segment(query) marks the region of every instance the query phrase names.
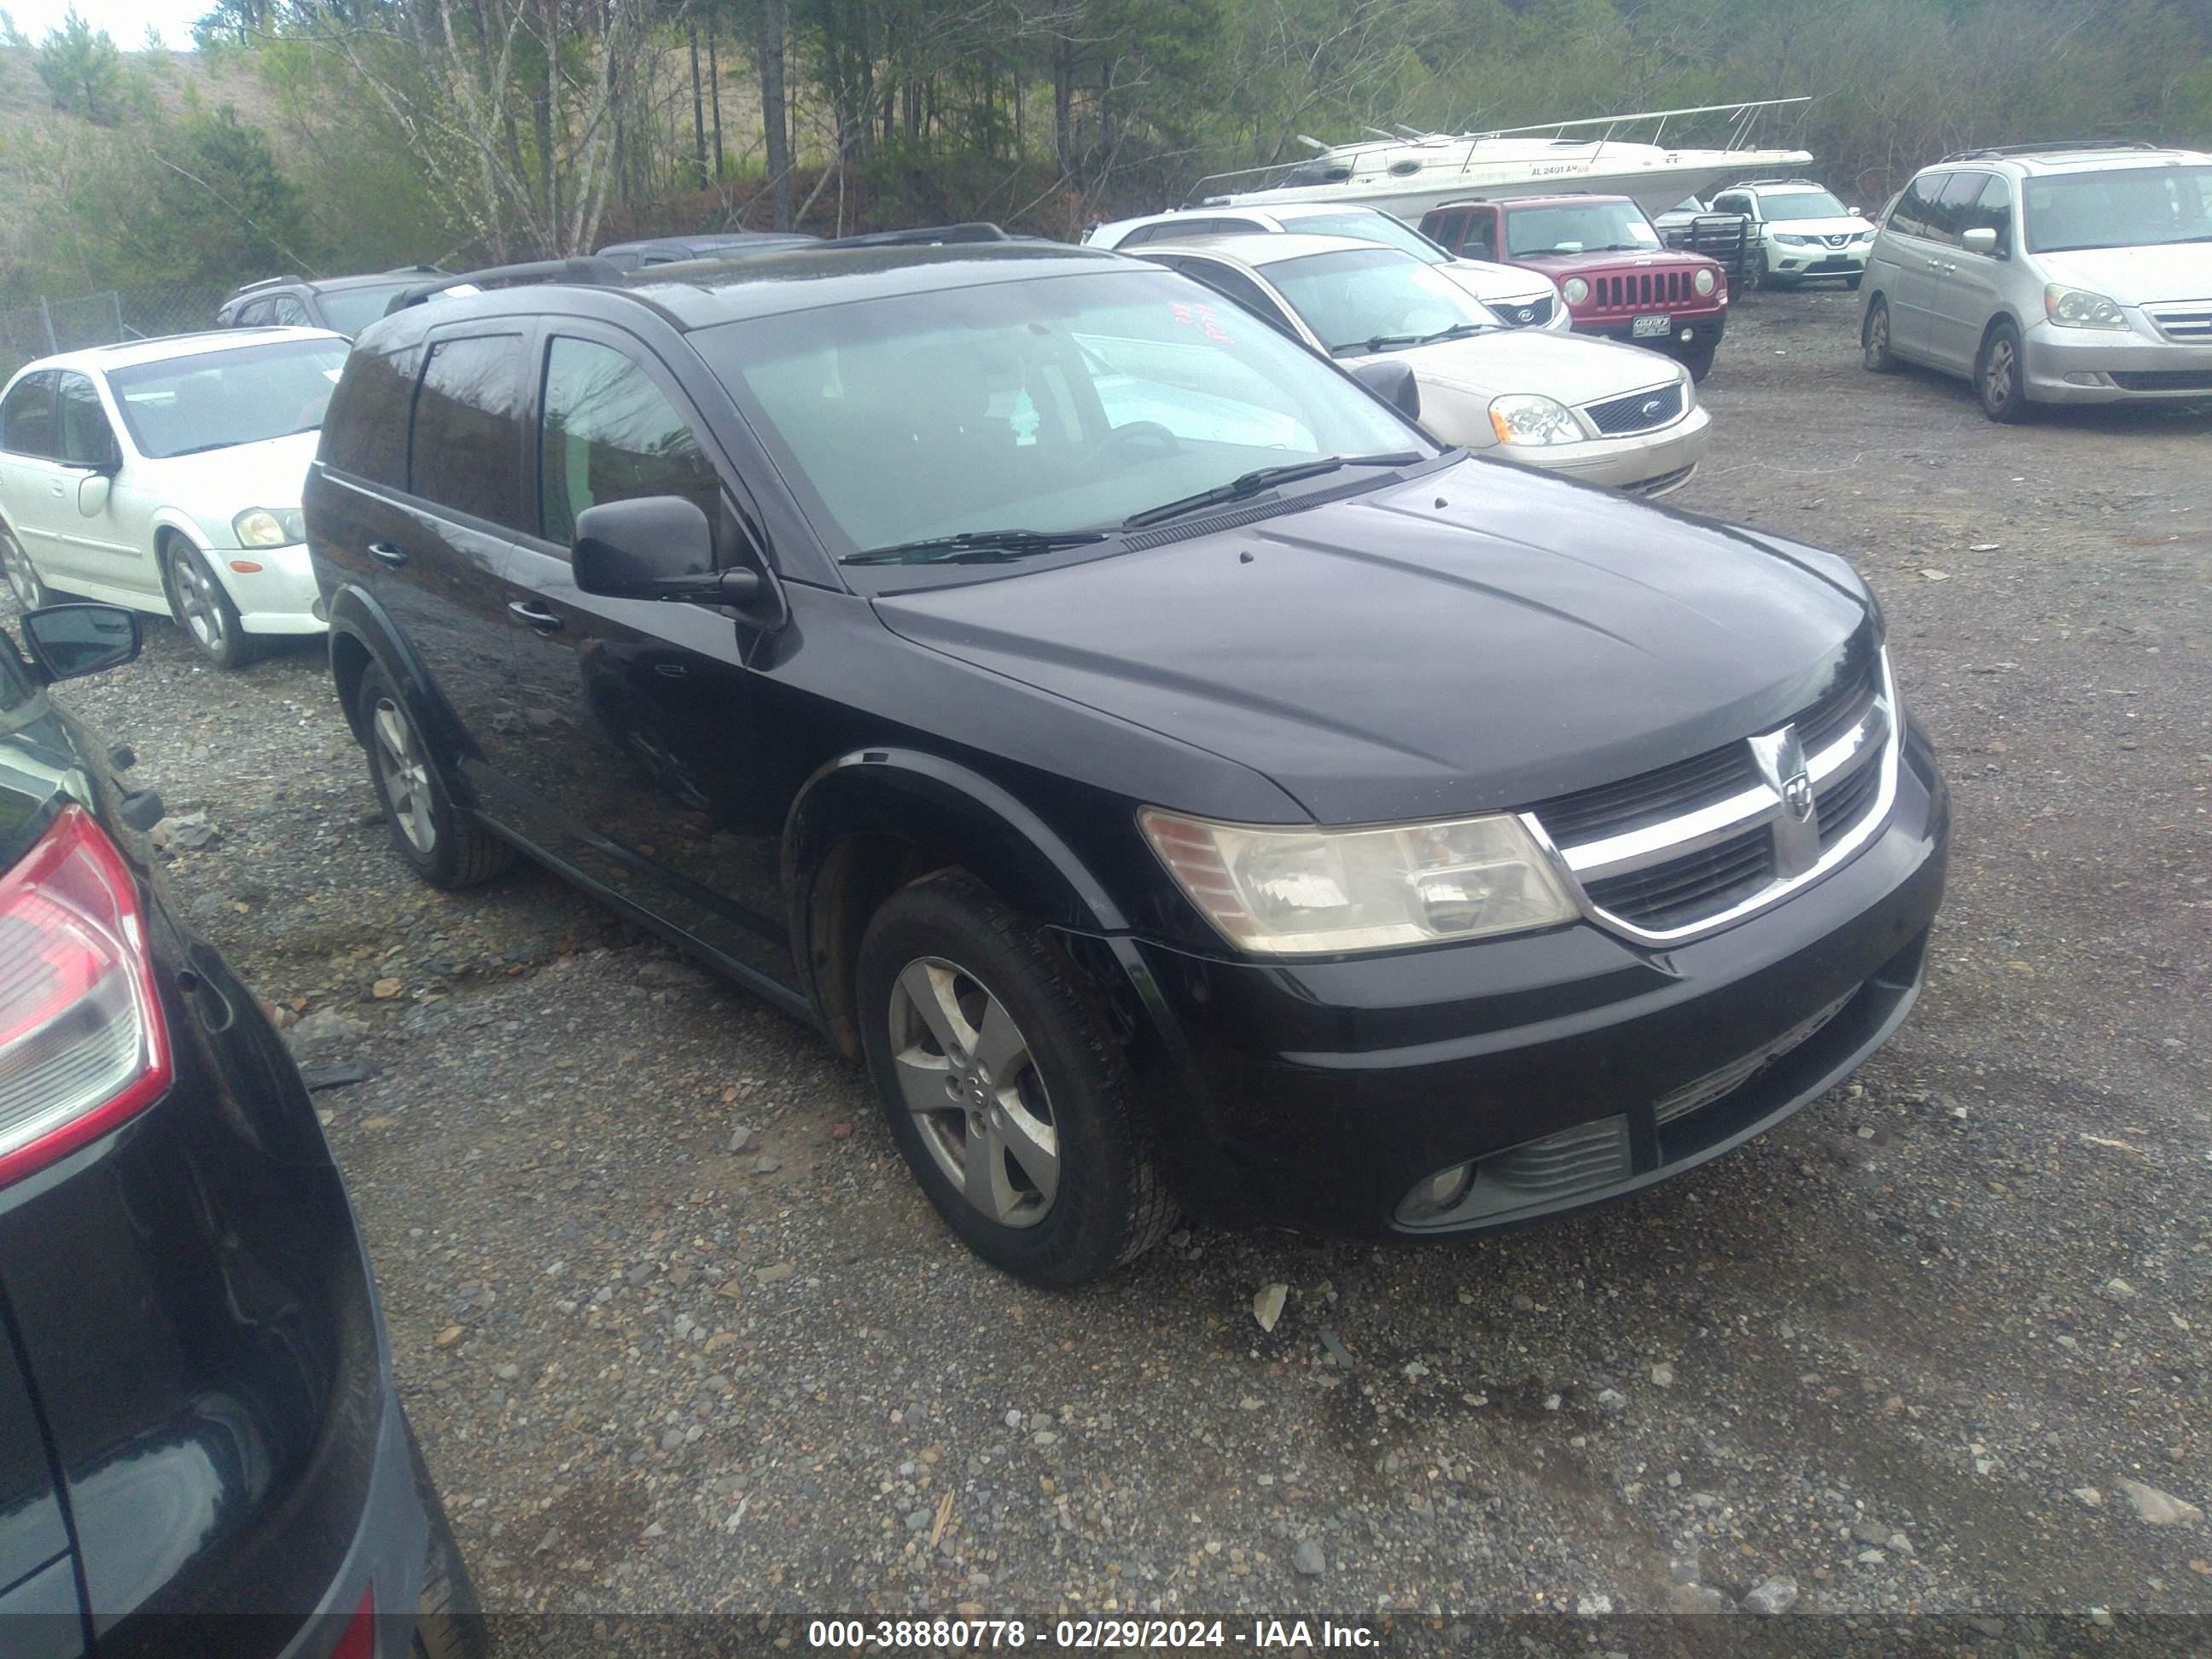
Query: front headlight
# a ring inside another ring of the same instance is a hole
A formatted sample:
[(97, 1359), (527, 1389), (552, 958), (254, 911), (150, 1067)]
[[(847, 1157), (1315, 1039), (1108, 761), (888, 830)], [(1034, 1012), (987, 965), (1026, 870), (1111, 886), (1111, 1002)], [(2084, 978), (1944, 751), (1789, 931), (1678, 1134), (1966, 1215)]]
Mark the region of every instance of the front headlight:
[(1562, 293), (1567, 303), (1571, 306), (1582, 305), (1589, 297), (1590, 290), (1586, 281), (1577, 276), (1571, 276), (1562, 286)]
[(1700, 296), (1710, 296), (1714, 291), (1717, 283), (1715, 273), (1709, 268), (1701, 268), (1695, 272), (1692, 281), (1693, 290)]
[(234, 516), (234, 530), (241, 548), (272, 548), (296, 544), (305, 539), (303, 516), (299, 508), (278, 509), (248, 508)]
[(1572, 921), (1577, 910), (1545, 855), (1516, 818), (1503, 814), (1380, 828), (1334, 829), (1234, 825), (1146, 807), (1138, 813), (1142, 832), (1179, 886), (1232, 945), (1247, 951), (1273, 955), (1343, 953), (1476, 938), (1552, 927)]
[(1800, 234), (1776, 233), (1771, 240), (1786, 246), (1806, 246), (1809, 239)]
[(1553, 399), (1536, 394), (1510, 394), (1493, 398), (1488, 407), (1491, 423), (1501, 444), (1524, 446), (1562, 445), (1583, 441), (1585, 434), (1567, 409)]
[(2129, 324), (2118, 304), (2108, 297), (2094, 292), (2057, 284), (2046, 285), (2045, 300), (2047, 319), (2057, 326), (2098, 329), (2125, 329)]

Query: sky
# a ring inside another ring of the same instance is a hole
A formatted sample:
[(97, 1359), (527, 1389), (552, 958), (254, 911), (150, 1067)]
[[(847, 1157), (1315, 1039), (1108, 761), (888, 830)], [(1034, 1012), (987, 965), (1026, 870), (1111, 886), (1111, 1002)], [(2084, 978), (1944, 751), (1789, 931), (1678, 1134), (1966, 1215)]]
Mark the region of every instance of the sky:
[[(105, 29), (126, 51), (142, 47), (148, 26), (159, 28), (171, 50), (190, 50), (191, 26), (198, 17), (212, 9), (210, 0), (77, 0), (78, 9), (95, 28)], [(62, 22), (70, 7), (70, 0), (0, 0), (0, 6), (11, 13), (17, 27), (35, 42)]]

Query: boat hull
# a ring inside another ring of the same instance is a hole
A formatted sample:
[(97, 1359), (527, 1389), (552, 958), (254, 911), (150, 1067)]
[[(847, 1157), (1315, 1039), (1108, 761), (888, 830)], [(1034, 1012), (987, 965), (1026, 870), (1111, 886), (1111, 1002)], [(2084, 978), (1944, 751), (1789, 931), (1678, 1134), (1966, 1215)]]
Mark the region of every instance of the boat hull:
[(1355, 163), (1353, 176), (1341, 180), (1282, 185), (1207, 197), (1209, 204), (1257, 207), (1289, 202), (1344, 203), (1375, 207), (1413, 224), (1431, 208), (1477, 197), (1498, 199), (1576, 191), (1628, 196), (1654, 218), (1689, 196), (1703, 199), (1714, 191), (1746, 178), (1805, 167), (1814, 158), (1805, 150), (1653, 151), (1646, 156), (1624, 155), (1615, 154), (1491, 160), (1472, 155), (1463, 163), (1448, 151), (1408, 177), (1381, 168), (1368, 172)]

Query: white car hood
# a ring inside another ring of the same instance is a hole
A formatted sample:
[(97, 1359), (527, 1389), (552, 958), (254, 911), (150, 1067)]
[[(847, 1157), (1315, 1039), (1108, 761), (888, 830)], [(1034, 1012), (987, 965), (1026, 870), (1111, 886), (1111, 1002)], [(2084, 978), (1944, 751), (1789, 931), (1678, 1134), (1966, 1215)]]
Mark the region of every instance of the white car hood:
[(164, 502), (191, 515), (225, 543), (231, 538), (231, 519), (246, 508), (296, 509), (300, 504), (306, 471), (316, 452), (320, 432), (312, 429), (270, 440), (165, 459), (133, 462), (134, 481), (159, 493)]
[(1508, 392), (1534, 392), (1571, 405), (1667, 384), (1680, 377), (1676, 365), (1655, 352), (1581, 336), (1515, 329), (1380, 354), (1378, 359), (1406, 362), (1425, 389), (1432, 385), (1485, 399)]
[(2212, 244), (2197, 242), (2136, 247), (2066, 251), (2031, 256), (2049, 279), (2100, 293), (2124, 305), (2212, 298)]

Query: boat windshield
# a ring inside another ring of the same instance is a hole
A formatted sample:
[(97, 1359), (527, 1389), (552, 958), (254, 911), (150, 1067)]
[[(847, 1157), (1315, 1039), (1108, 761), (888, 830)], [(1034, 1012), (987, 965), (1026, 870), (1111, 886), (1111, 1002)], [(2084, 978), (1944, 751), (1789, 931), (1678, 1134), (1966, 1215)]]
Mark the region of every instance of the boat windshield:
[(1641, 252), (1661, 247), (1662, 240), (1638, 205), (1626, 200), (1566, 204), (1515, 209), (1505, 214), (1508, 249), (1511, 258), (1527, 258), (1599, 252)]

